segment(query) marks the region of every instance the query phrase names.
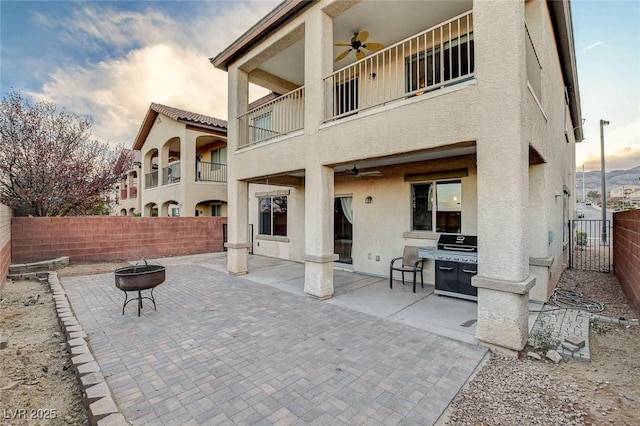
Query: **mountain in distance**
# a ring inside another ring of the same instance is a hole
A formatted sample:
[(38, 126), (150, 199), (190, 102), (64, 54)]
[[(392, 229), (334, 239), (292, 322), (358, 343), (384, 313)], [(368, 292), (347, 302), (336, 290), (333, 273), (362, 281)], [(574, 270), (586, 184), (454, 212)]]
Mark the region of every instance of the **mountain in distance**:
[[(606, 190), (608, 193), (611, 189), (627, 185), (640, 186), (640, 166), (638, 166), (625, 170), (616, 170), (605, 173)], [(601, 173), (599, 169), (594, 171), (589, 171), (584, 173), (584, 185), (585, 191), (596, 190), (600, 193), (601, 187)], [(578, 191), (582, 191), (583, 171), (576, 168), (576, 183)]]

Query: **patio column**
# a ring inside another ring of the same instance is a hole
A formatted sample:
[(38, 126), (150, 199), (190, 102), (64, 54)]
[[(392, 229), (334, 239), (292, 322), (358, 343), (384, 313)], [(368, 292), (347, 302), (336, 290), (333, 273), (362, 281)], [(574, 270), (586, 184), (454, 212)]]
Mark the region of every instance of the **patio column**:
[(334, 242), (333, 233), (334, 223), (333, 216), (334, 194), (334, 173), (333, 168), (319, 165), (311, 165), (306, 169), (305, 186), (305, 282), (304, 289), (307, 294), (323, 299), (331, 298), (334, 292), (333, 281), (333, 262), (338, 259), (334, 252)]
[(480, 97), (479, 126), (477, 145), (478, 237), (479, 262), (478, 273), (471, 281), (478, 289), (478, 320), (476, 336), (481, 343), (505, 355), (515, 356), (525, 346), (528, 336), (528, 321), (529, 291), (536, 281), (529, 273), (529, 259), (527, 241), (527, 215), (529, 192), (528, 143), (525, 130), (526, 123), (524, 106), (527, 93), (527, 84), (525, 47), (524, 2), (477, 0), (473, 4), (476, 69)]
[(227, 249), (227, 263), (228, 273), (234, 275), (240, 275), (248, 273), (248, 259), (250, 245), (248, 235), (248, 196), (249, 186), (248, 182), (238, 179), (238, 170), (241, 168), (237, 161), (235, 153), (239, 138), (239, 129), (237, 117), (246, 112), (248, 107), (248, 73), (238, 69), (235, 65), (228, 69), (228, 88), (229, 98), (228, 102), (229, 108), (228, 127), (227, 182), (228, 204), (227, 222), (228, 242), (224, 245)]

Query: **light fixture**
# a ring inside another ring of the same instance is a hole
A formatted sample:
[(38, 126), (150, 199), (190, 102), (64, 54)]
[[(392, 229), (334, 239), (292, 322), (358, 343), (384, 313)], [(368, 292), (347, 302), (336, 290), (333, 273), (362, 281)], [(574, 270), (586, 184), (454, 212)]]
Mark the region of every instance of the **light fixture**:
[(365, 199), (365, 203), (367, 204), (371, 204), (372, 202), (372, 196), (367, 196)]

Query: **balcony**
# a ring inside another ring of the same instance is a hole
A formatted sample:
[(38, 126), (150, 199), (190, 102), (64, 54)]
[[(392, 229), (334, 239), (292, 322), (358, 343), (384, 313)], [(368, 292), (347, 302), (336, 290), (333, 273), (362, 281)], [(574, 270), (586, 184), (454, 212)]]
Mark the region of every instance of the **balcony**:
[(120, 198), (123, 200), (127, 199), (128, 195), (128, 190), (125, 188), (120, 190)]
[(227, 182), (227, 165), (225, 164), (198, 161), (196, 164), (197, 165), (196, 176), (196, 181), (209, 182)]
[[(322, 104), (322, 122), (329, 122), (396, 102), (409, 101), (413, 98), (473, 79), (475, 65), (472, 2), (468, 1), (449, 2), (359, 2), (334, 18), (333, 37), (335, 59), (332, 73), (323, 77), (323, 95), (310, 101)], [(293, 43), (288, 37), (282, 37), (282, 51), (263, 62), (249, 77), (250, 81), (276, 93), (289, 92), (238, 117), (239, 132), (238, 149), (258, 144), (304, 129), (305, 77), (305, 34), (292, 33), (290, 38), (301, 37)], [(356, 29), (367, 33), (367, 41), (362, 42), (362, 50), (352, 48), (347, 41), (353, 37)]]
[(180, 182), (180, 163), (181, 162), (177, 161), (168, 166), (163, 168), (163, 175), (162, 185), (165, 185)]
[(472, 13), (468, 12), (459, 16), (385, 48), (335, 72), (325, 79), (325, 121), (331, 121), (392, 102), (417, 96), (473, 78), (474, 64), (473, 26)]
[(278, 137), (283, 136), (295, 131), (303, 129), (304, 123), (304, 87), (300, 87), (274, 100), (255, 108), (239, 117), (239, 125), (240, 131), (238, 148), (263, 142)]
[(145, 189), (156, 188), (158, 185), (158, 170), (155, 170), (150, 173), (145, 174)]
[(130, 188), (129, 189), (129, 198), (133, 199), (137, 198), (137, 192), (138, 194), (137, 187), (132, 187)]

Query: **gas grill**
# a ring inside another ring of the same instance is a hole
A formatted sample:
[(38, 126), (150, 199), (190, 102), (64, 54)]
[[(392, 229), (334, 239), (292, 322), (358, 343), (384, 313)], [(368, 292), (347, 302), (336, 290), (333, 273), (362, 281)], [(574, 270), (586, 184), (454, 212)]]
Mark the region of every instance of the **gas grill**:
[(436, 294), (472, 300), (477, 300), (477, 289), (471, 285), (471, 277), (477, 274), (477, 237), (452, 234), (441, 234), (436, 247), (419, 248), (419, 257), (435, 260), (435, 290)]

